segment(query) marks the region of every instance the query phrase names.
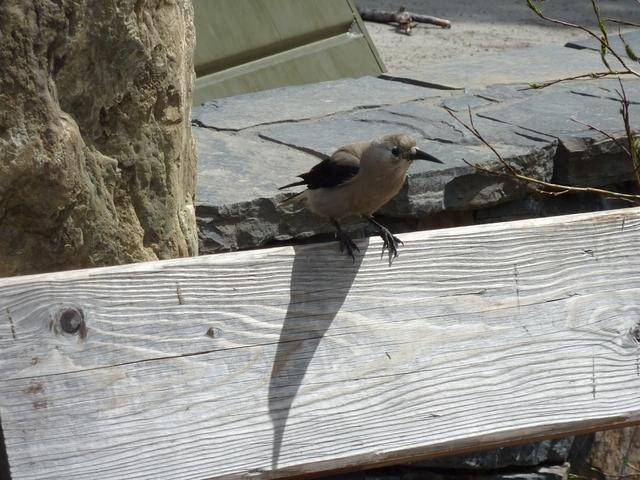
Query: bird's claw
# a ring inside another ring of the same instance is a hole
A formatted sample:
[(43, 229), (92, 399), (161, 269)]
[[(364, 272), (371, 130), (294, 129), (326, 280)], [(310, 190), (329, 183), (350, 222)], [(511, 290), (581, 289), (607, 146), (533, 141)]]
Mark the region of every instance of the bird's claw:
[(389, 264), (390, 267), (394, 259), (398, 257), (398, 253), (397, 249), (399, 245), (404, 245), (404, 243), (398, 238), (391, 234), (389, 230), (385, 228), (380, 230), (380, 235), (383, 241), (381, 256), (381, 260), (382, 259), (386, 250), (388, 250)]
[(360, 252), (358, 247), (348, 235), (342, 232), (337, 232), (336, 236), (339, 242), (340, 252), (342, 253), (346, 250), (347, 254), (351, 257), (355, 264), (355, 256), (354, 251)]

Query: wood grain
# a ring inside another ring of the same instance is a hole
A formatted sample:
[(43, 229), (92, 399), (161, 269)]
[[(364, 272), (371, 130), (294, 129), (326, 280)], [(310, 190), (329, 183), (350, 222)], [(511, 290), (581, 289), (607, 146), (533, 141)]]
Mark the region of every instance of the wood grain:
[[(405, 244), (391, 269), (380, 257), (380, 240), (361, 242), (356, 264), (338, 254), (336, 244), (298, 246), (0, 280), (0, 415), (13, 479), (150, 479), (275, 478), (412, 459), (582, 431), (632, 424), (640, 421), (640, 256), (640, 208), (408, 234), (400, 236)], [(60, 323), (61, 312), (75, 309), (84, 319), (84, 333), (66, 334)]]

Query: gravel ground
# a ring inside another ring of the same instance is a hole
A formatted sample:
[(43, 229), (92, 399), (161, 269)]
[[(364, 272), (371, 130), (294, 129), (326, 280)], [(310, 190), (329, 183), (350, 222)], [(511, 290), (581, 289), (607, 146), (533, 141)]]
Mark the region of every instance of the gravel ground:
[[(526, 0), (356, 0), (357, 6), (395, 11), (402, 3), (412, 12), (440, 17), (451, 21), (453, 28), (447, 29), (421, 24), (408, 36), (397, 32), (393, 26), (368, 22), (366, 26), (389, 71), (402, 68), (410, 68), (414, 65), (454, 60), (486, 53), (498, 52), (507, 49), (544, 45), (564, 45), (567, 41), (585, 38), (586, 34), (578, 30), (551, 25), (538, 18), (526, 5)], [(556, 0), (545, 2), (543, 9), (549, 16), (596, 28), (590, 0)], [(640, 22), (640, 7), (635, 0), (599, 0), (599, 6), (604, 16)], [(612, 31), (617, 31), (617, 27), (612, 27)]]

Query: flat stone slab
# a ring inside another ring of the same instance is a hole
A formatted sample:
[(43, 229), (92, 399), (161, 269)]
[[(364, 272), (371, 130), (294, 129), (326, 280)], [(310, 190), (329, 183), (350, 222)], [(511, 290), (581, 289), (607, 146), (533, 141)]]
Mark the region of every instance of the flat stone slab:
[[(448, 152), (440, 159), (445, 163), (441, 165), (425, 162), (415, 162), (414, 166), (421, 171), (440, 170), (460, 166), (460, 158), (465, 156), (451, 154), (456, 150), (456, 145), (463, 148), (457, 152), (466, 151), (466, 147), (482, 146), (481, 142), (460, 126), (441, 106), (416, 102), (362, 112), (336, 115), (323, 120), (282, 124), (263, 128), (258, 130), (260, 137), (302, 149), (328, 155), (342, 145), (356, 141), (369, 141), (385, 134), (397, 132), (406, 133), (414, 137), (422, 148), (435, 155), (438, 151)], [(522, 152), (521, 147), (539, 146), (553, 142), (554, 137), (535, 138), (531, 135), (525, 135), (514, 132), (515, 128), (498, 125), (494, 122), (480, 118), (475, 121), (477, 127), (483, 131), (489, 141), (507, 147), (516, 147), (516, 155)], [(463, 119), (468, 117), (464, 114), (460, 114)], [(469, 155), (474, 157), (472, 148)], [(486, 148), (486, 153), (490, 156), (490, 151)]]
[(277, 192), (277, 188), (292, 181), (292, 172), (304, 172), (318, 162), (317, 158), (305, 153), (269, 142), (226, 134), (195, 126), (193, 132), (196, 143), (198, 155), (196, 195), (196, 206), (213, 207), (251, 201), (257, 198), (274, 196)]
[(372, 77), (364, 77), (356, 79), (345, 79), (308, 85), (293, 86), (224, 98), (209, 102), (193, 109), (192, 120), (198, 125), (224, 130), (240, 130), (263, 124), (317, 118), (344, 111), (373, 108), (416, 100), (437, 97), (443, 95), (443, 91), (397, 82), (391, 82)]
[[(531, 133), (551, 137), (593, 137), (594, 133), (587, 127), (571, 119), (583, 121), (608, 132), (620, 132), (625, 129), (620, 112), (620, 99), (616, 91), (620, 89), (618, 81), (614, 79), (603, 79), (596, 81), (567, 82), (543, 89), (536, 95), (532, 95), (502, 104), (493, 104), (477, 111), (480, 118), (491, 119), (501, 123), (519, 127)], [(640, 95), (640, 81), (624, 81), (625, 90), (629, 99), (637, 99)], [(632, 118), (636, 118), (640, 111), (636, 103), (630, 106)]]
[[(277, 187), (295, 181), (297, 176), (343, 145), (358, 141), (368, 141), (388, 133), (405, 132), (415, 137), (420, 147), (445, 163), (413, 162), (405, 185), (396, 198), (379, 212), (387, 219), (409, 222), (444, 214), (458, 216), (524, 200), (529, 194), (527, 188), (513, 179), (480, 174), (465, 162), (497, 167), (498, 163), (492, 152), (451, 117), (443, 107), (453, 109), (464, 121), (468, 121), (467, 110), (471, 106), (476, 127), (500, 153), (522, 172), (533, 177), (572, 185), (601, 186), (626, 181), (632, 177), (631, 166), (615, 143), (571, 118), (582, 120), (622, 138), (623, 127), (616, 90), (620, 86), (614, 78), (560, 83), (544, 89), (524, 89), (525, 85), (495, 85), (482, 89), (472, 89), (453, 95), (410, 101), (376, 108), (351, 110), (311, 119), (269, 123), (237, 132), (223, 132), (197, 127), (195, 133), (200, 159), (197, 195), (197, 213), (204, 253), (225, 249), (256, 247), (279, 241), (302, 240), (312, 237), (331, 238), (333, 228), (329, 222), (314, 216), (303, 208), (281, 207), (280, 203), (289, 193), (278, 192)], [(629, 99), (640, 98), (640, 80), (624, 80)], [(361, 222), (348, 222), (345, 228), (357, 234), (367, 227)], [(632, 119), (639, 118), (640, 106), (635, 103), (631, 106)], [(254, 111), (256, 119), (262, 118), (262, 112)]]
[(574, 75), (584, 74), (606, 70), (600, 59), (599, 53), (588, 50), (581, 51), (564, 47), (536, 47), (532, 48), (516, 49), (497, 54), (479, 55), (475, 57), (453, 62), (430, 64), (417, 69), (393, 71), (383, 75), (384, 78), (404, 80), (423, 85), (450, 89), (481, 88), (498, 84), (528, 84), (534, 82), (542, 82)]
[[(456, 123), (454, 119), (441, 107), (422, 102), (414, 102), (374, 110), (338, 115), (320, 120), (277, 125), (259, 130), (259, 136), (296, 148), (328, 155), (340, 146), (355, 141), (368, 141), (389, 133), (400, 132), (412, 135), (422, 149), (442, 160), (443, 164), (416, 161), (411, 167), (406, 188), (391, 202), (380, 211), (384, 214), (399, 217), (428, 214), (445, 209), (461, 210), (467, 208), (479, 208), (503, 202), (512, 195), (522, 194), (521, 188), (512, 182), (479, 175), (466, 163), (496, 163), (496, 159), (487, 147)], [(547, 154), (552, 155), (557, 141), (554, 137), (535, 138), (517, 133), (517, 128), (478, 118), (475, 125), (483, 131), (489, 141), (507, 158), (515, 159), (530, 174), (540, 178), (550, 178), (550, 172)]]
[[(583, 40), (577, 41), (572, 41), (565, 44), (566, 47), (577, 49), (587, 49), (599, 52), (601, 45), (599, 41), (592, 37), (588, 37)], [(625, 41), (637, 55), (640, 55), (640, 31), (636, 30), (633, 30), (622, 33)], [(625, 52), (624, 45), (622, 41), (617, 34), (611, 31), (609, 35), (609, 45), (619, 54), (625, 59), (627, 59)], [(617, 61), (609, 53), (608, 58), (612, 59), (612, 67), (616, 68)], [(635, 63), (630, 60), (630, 64)]]
[[(563, 147), (555, 159), (554, 170), (554, 182), (582, 186), (599, 186), (612, 184), (628, 180), (632, 174), (631, 161), (620, 155), (620, 148), (597, 132), (571, 119), (587, 123), (619, 138), (624, 138), (624, 125), (620, 112), (620, 101), (616, 90), (620, 89), (618, 81), (613, 79), (603, 79), (595, 81), (568, 82), (544, 89), (537, 95), (502, 104), (492, 105), (478, 111), (477, 115), (484, 119), (493, 121), (505, 128), (513, 128), (532, 138), (557, 138)], [(625, 80), (623, 84), (629, 100), (640, 98), (640, 80)], [(640, 105), (633, 103), (629, 107), (632, 121), (640, 116)]]

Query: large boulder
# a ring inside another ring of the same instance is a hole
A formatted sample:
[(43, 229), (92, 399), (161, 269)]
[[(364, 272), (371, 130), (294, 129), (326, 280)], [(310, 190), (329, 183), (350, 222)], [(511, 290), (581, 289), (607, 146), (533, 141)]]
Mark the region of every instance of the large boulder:
[(195, 152), (190, 126), (194, 36), (191, 0), (83, 0), (35, 1), (7, 0), (0, 2), (0, 276), (114, 264), (198, 254), (194, 212)]

